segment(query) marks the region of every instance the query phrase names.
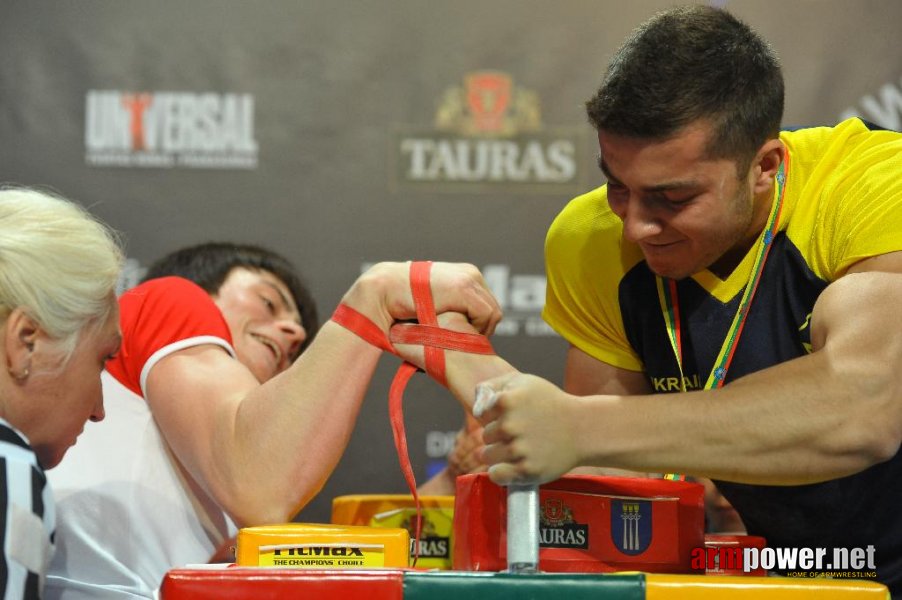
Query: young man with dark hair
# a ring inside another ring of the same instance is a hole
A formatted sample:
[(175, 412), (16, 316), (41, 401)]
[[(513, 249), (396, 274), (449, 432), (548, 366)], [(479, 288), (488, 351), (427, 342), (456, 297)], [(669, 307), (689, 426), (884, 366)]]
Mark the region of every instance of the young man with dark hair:
[[(51, 477), (58, 503), (57, 552), (47, 581), (47, 598), (152, 598), (167, 569), (208, 560), (219, 546), (236, 533), (236, 527), (289, 521), (323, 486), (346, 446), (381, 351), (332, 320), (323, 325), (309, 349), (295, 359), (317, 325), (309, 298), (287, 260), (259, 248), (226, 244), (208, 244), (174, 253), (153, 267), (150, 274), (164, 276), (147, 280), (119, 298), (123, 344), (102, 375), (106, 417), (102, 427), (88, 426), (63, 467)], [(386, 335), (394, 321), (413, 319), (416, 314), (407, 263), (380, 263), (361, 275), (341, 301)], [(463, 312), (478, 331), (491, 334), (502, 313), (475, 266), (435, 263), (429, 280), (437, 312)]]
[(255, 245), (224, 242), (210, 242), (176, 250), (150, 265), (142, 281), (169, 276), (181, 277), (195, 283), (211, 295), (216, 295), (233, 269), (240, 267), (254, 271), (264, 271), (273, 275), (286, 286), (298, 311), (306, 336), (298, 351), (302, 352), (312, 341), (319, 326), (317, 309), (311, 293), (288, 260), (271, 250)]
[(772, 547), (875, 548), (877, 578), (902, 594), (902, 360), (902, 322), (894, 316), (902, 297), (902, 136), (853, 118), (834, 126), (778, 132), (783, 106), (783, 82), (774, 53), (750, 28), (722, 9), (696, 5), (659, 14), (636, 30), (613, 59), (602, 86), (586, 106), (599, 135), (600, 165), (608, 183), (573, 200), (553, 222), (545, 242), (549, 290), (543, 317), (569, 342), (564, 391), (537, 377), (509, 373), (488, 382), (494, 401), (482, 416), (490, 474), (496, 482), (549, 481), (579, 465), (710, 477), (737, 509), (751, 534), (765, 536)]

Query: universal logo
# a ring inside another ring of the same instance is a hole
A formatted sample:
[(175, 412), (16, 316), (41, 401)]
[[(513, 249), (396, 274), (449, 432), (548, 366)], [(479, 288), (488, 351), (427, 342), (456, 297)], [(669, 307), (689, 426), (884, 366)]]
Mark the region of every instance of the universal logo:
[(395, 160), (393, 183), (401, 188), (433, 191), (500, 192), (499, 187), (507, 187), (516, 192), (578, 192), (584, 188), (586, 138), (583, 129), (543, 128), (539, 98), (535, 92), (517, 86), (509, 74), (498, 71), (478, 71), (465, 75), (462, 85), (449, 87), (439, 98), (432, 129), (405, 128), (394, 135), (392, 154)]
[(86, 163), (91, 166), (114, 167), (253, 169), (257, 166), (258, 145), (254, 135), (254, 98), (250, 94), (167, 92), (132, 92), (112, 90), (89, 90), (86, 95), (85, 122)]
[(589, 526), (585, 524), (576, 523), (572, 514), (572, 510), (559, 499), (553, 498), (548, 498), (542, 503), (540, 517), (540, 547), (549, 548), (575, 548), (588, 549)]

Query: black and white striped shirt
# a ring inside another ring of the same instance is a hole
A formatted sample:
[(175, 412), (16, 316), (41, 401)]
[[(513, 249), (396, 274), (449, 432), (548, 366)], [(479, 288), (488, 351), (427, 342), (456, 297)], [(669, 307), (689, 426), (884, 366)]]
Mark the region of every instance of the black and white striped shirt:
[(0, 590), (3, 600), (37, 599), (42, 597), (44, 579), (54, 549), (55, 513), (52, 493), (47, 483), (46, 476), (33, 451), (22, 435), (5, 421), (0, 418), (0, 540), (3, 550), (0, 562)]

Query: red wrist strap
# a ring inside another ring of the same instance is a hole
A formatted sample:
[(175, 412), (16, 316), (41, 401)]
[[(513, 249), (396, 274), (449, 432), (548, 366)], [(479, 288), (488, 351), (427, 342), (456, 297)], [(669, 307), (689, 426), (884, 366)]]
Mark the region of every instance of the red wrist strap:
[[(444, 349), (483, 354), (495, 354), (486, 336), (446, 330), (438, 326), (430, 285), (431, 262), (411, 262), (410, 273), (411, 288), (418, 324), (398, 323), (391, 328), (389, 341), (382, 330), (364, 315), (345, 305), (339, 305), (332, 318), (336, 322), (376, 347), (397, 354), (391, 343), (419, 344), (424, 346), (426, 372), (447, 388)], [(403, 393), (412, 375), (419, 369), (414, 365), (405, 361), (399, 368), (392, 382), (389, 393), (389, 414), (395, 444), (402, 472), (415, 502), (416, 512), (414, 567), (419, 555), (419, 542), (422, 524), (422, 517), (415, 477), (409, 457), (402, 408)]]
[(333, 321), (352, 332), (365, 341), (381, 349), (392, 353), (397, 354), (395, 350), (381, 329), (367, 317), (349, 306), (341, 303), (336, 309), (331, 318)]

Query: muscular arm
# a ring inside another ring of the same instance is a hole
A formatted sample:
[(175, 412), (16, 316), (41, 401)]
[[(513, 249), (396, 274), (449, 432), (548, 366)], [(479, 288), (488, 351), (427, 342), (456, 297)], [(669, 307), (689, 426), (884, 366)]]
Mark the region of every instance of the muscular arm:
[(495, 409), (483, 417), (488, 461), (501, 464), (492, 475), (499, 482), (523, 478), (552, 479), (579, 463), (642, 471), (676, 472), (749, 483), (772, 484), (805, 484), (849, 475), (892, 457), (898, 451), (902, 434), (902, 322), (892, 316), (902, 299), (902, 257), (897, 253), (862, 261), (822, 293), (811, 316), (814, 353), (744, 377), (719, 390), (663, 395), (575, 397), (537, 378), (522, 376), (497, 381), (496, 388), (502, 389)]
[[(568, 349), (565, 366), (563, 391), (579, 396), (601, 395), (635, 395), (652, 393), (644, 373), (618, 368), (598, 360), (572, 345)], [(616, 468), (583, 465), (570, 470), (568, 474), (644, 477), (649, 477), (650, 473)]]
[(332, 471), (349, 439), (362, 399), (381, 352), (332, 322), (325, 324), (308, 350), (286, 371), (261, 386), (246, 367), (215, 346), (199, 346), (178, 352), (164, 359), (151, 371), (147, 383), (147, 398), (160, 429), (177, 457), (228, 514), (240, 525), (288, 521), (293, 514), (316, 494)]
[(597, 360), (574, 346), (570, 346), (567, 353), (564, 377), (564, 391), (579, 396), (583, 396), (603, 394), (612, 395), (631, 395), (642, 394), (651, 392), (647, 379), (643, 373), (615, 367)]
[[(247, 368), (217, 347), (199, 346), (176, 352), (160, 361), (150, 372), (146, 385), (147, 399), (163, 435), (182, 464), (240, 526), (287, 521), (322, 487), (344, 450), (381, 351), (331, 321), (325, 324), (307, 351), (290, 368), (261, 386)], [(404, 265), (378, 266), (359, 279), (343, 300), (387, 332), (394, 319), (408, 319), (415, 314)], [(501, 313), (474, 267), (451, 269), (436, 265), (433, 270), (433, 289), (438, 309), (467, 313), (477, 329), (490, 333)]]

